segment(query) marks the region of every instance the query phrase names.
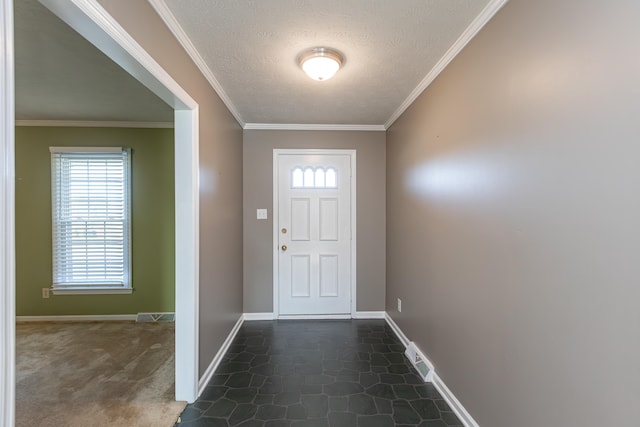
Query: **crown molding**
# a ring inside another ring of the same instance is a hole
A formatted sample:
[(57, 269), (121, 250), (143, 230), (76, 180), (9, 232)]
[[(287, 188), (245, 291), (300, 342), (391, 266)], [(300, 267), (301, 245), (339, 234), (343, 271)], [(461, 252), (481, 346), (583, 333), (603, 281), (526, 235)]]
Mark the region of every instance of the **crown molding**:
[(243, 128), (245, 130), (297, 130), (330, 131), (386, 131), (386, 128), (382, 125), (358, 125), (336, 124), (281, 124), (259, 123), (246, 123)]
[(149, 0), (149, 2), (156, 12), (167, 26), (204, 76), (230, 112), (242, 128), (245, 124), (236, 108), (200, 54), (167, 5), (164, 0)]
[(478, 16), (470, 24), (456, 41), (383, 125), (340, 125), (328, 124), (324, 125), (306, 124), (280, 124), (246, 123), (242, 119), (236, 108), (226, 93), (169, 8), (163, 0), (149, 0), (150, 3), (204, 76), (240, 125), (246, 130), (343, 130), (366, 131), (386, 131), (404, 112), (430, 85), (447, 66), (509, 0), (491, 0)]
[(144, 122), (122, 121), (89, 121), (47, 120), (15, 120), (15, 126), (28, 127), (101, 127), (105, 128), (109, 127), (118, 128), (174, 128), (174, 122)]
[(475, 36), (493, 17), (509, 0), (491, 0), (478, 16), (475, 18), (462, 34), (430, 71), (425, 77), (391, 116), (384, 125), (384, 129), (388, 129), (404, 112), (430, 85), (446, 67), (463, 49)]

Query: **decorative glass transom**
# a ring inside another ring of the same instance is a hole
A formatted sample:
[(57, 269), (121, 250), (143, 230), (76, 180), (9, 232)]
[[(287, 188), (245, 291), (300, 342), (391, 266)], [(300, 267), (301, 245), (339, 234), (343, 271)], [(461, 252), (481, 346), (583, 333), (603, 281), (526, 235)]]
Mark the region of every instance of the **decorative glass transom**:
[(331, 168), (326, 169), (319, 167), (314, 168), (310, 167), (300, 168), (302, 167), (295, 167), (292, 172), (292, 188), (337, 188), (337, 173), (335, 169)]

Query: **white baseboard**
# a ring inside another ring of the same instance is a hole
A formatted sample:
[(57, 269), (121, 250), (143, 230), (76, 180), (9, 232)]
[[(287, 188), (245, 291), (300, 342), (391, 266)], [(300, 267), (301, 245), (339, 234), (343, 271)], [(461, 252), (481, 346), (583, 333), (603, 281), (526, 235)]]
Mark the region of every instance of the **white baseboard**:
[(429, 376), (428, 377), (447, 403), (465, 426), (466, 427), (479, 427), (479, 425), (473, 418), (438, 375), (433, 365), (420, 349), (408, 338), (394, 321), (388, 313), (385, 313), (385, 320), (405, 347), (410, 349), (413, 354), (417, 354), (430, 368)]
[(445, 401), (449, 404), (453, 411), (463, 423), (465, 427), (479, 427), (479, 425), (445, 384), (435, 371), (433, 371), (432, 382), (435, 387), (440, 393)]
[(264, 312), (266, 313), (244, 313), (243, 318), (244, 316), (244, 321), (253, 321), (274, 320), (274, 317), (275, 319), (274, 313)]
[(260, 313), (244, 313), (244, 321), (258, 321), (279, 319), (347, 319), (351, 318), (356, 319), (385, 319), (385, 311), (361, 311), (351, 315), (294, 315), (278, 317), (276, 314), (268, 312)]
[(238, 332), (244, 321), (244, 315), (241, 315), (211, 362), (200, 379), (199, 381), (197, 397), (200, 396), (211, 379), (217, 368), (225, 355)]
[(93, 322), (108, 321), (136, 321), (137, 317), (137, 314), (124, 314), (120, 315), (65, 315), (43, 316), (16, 316), (16, 322), (78, 322), (89, 321)]
[(352, 315), (353, 320), (354, 319), (385, 319), (386, 312), (382, 311), (359, 311)]
[(385, 319), (388, 324), (405, 347), (406, 348), (410, 345), (410, 341), (398, 326), (393, 320), (388, 313), (385, 313)]
[(329, 320), (346, 319), (350, 319), (353, 317), (349, 314), (344, 315), (340, 314), (334, 315), (281, 315), (276, 318), (282, 320)]

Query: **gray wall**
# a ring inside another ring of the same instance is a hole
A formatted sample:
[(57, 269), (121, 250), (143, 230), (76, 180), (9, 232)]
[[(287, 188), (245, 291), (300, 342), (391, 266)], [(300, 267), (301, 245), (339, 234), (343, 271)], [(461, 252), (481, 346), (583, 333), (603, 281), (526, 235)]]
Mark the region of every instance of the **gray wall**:
[[(640, 417), (640, 260), (640, 42), (640, 3), (635, 0), (511, 0), (387, 133), (387, 309), (409, 337), (432, 359), (440, 376), (482, 427), (636, 426)], [(394, 311), (397, 297), (403, 298), (403, 313)]]
[(117, 0), (99, 0), (107, 10), (136, 40), (199, 104), (200, 122), (200, 234), (200, 375), (207, 368), (242, 312), (242, 129), (168, 29), (149, 4), (142, 0), (123, 1)]
[[(357, 164), (357, 311), (384, 311), (385, 296), (385, 132), (345, 131), (298, 131), (244, 130), (244, 190), (244, 312), (273, 312), (273, 224), (272, 219), (273, 197), (273, 149), (301, 148), (356, 149)], [(256, 208), (268, 208), (269, 220), (256, 220)]]

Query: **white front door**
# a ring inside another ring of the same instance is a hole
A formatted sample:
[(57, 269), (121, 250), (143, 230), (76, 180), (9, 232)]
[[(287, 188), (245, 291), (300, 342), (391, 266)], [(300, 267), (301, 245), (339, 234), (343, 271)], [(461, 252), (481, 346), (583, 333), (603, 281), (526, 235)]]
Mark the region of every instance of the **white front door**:
[(278, 312), (279, 316), (296, 315), (349, 315), (351, 311), (351, 251), (352, 239), (351, 212), (351, 154), (320, 154), (315, 150), (313, 154), (277, 154), (277, 196), (278, 216), (275, 220), (277, 236), (278, 267), (277, 278)]

